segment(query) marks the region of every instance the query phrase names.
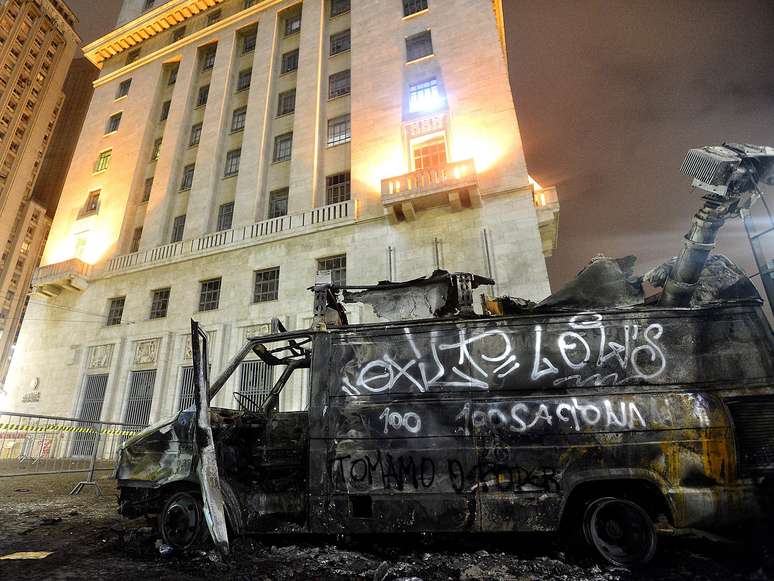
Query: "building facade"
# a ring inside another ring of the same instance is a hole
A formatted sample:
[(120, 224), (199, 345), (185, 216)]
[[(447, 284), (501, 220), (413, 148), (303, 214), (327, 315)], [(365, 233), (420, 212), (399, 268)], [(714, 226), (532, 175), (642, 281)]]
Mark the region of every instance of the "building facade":
[(46, 207), (33, 199), (33, 189), (62, 107), (64, 96), (63, 87), (71, 61), (80, 41), (73, 29), (76, 19), (67, 6), (59, 0), (2, 0), (0, 4), (0, 242), (2, 250), (0, 261), (0, 390), (3, 383), (26, 304), (31, 278), (42, 252), (50, 222), (46, 215)]
[[(311, 287), (319, 271), (330, 271), (334, 281), (367, 284), (386, 279), (404, 280), (426, 275), (438, 268), (491, 275), (498, 285), (486, 291), (540, 300), (549, 293), (545, 259), (555, 245), (558, 210), (554, 189), (537, 190), (528, 177), (508, 76), (500, 2), (489, 0), (177, 0), (162, 2), (126, 0), (116, 30), (83, 49), (101, 71), (40, 268), (33, 283), (41, 301), (30, 306), (9, 376), (6, 409), (143, 423), (169, 415), (191, 402), (190, 318), (195, 317), (210, 334), (210, 361), (215, 372), (241, 347), (244, 338), (265, 332), (275, 316), (289, 329), (308, 328), (313, 315)], [(258, 361), (246, 361), (213, 403), (233, 407), (235, 390), (261, 397), (272, 380)], [(306, 389), (300, 384), (284, 391), (282, 409), (304, 409)], [(373, 321), (373, 312), (352, 304), (350, 321)]]

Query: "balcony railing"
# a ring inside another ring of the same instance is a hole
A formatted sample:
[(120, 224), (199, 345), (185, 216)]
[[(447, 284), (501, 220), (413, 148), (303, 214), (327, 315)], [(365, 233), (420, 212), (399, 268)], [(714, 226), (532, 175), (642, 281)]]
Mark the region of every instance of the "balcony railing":
[(414, 219), (416, 210), (447, 204), (456, 210), (466, 206), (479, 206), (478, 177), (473, 160), (465, 160), (419, 170), (402, 175), (382, 180), (382, 203), (390, 212), (390, 217), (395, 221)]
[(35, 290), (47, 296), (56, 296), (64, 290), (74, 290), (81, 291), (87, 289), (89, 278), (92, 273), (92, 266), (76, 258), (62, 262), (48, 265), (38, 268), (33, 275), (32, 285)]
[(352, 221), (356, 218), (356, 201), (350, 200), (298, 213), (279, 217), (237, 228), (208, 234), (194, 239), (178, 242), (112, 258), (105, 265), (104, 273), (114, 273), (166, 262), (172, 262), (210, 253), (217, 250), (257, 243), (264, 239), (273, 239), (297, 235), (308, 229)]

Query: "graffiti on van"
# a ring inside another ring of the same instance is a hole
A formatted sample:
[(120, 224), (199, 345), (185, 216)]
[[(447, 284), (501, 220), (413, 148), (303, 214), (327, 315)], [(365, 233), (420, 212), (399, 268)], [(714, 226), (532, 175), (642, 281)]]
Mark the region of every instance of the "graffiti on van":
[(384, 394), (394, 391), (424, 393), (434, 390), (461, 388), (487, 391), (493, 383), (502, 383), (505, 378), (514, 381), (534, 382), (548, 378), (556, 386), (593, 386), (620, 384), (633, 379), (650, 380), (659, 377), (666, 370), (667, 360), (661, 340), (664, 335), (664, 327), (659, 323), (638, 324), (629, 321), (622, 324), (605, 326), (602, 314), (588, 312), (571, 317), (565, 329), (546, 331), (538, 323), (527, 333), (518, 333), (506, 328), (491, 328), (472, 332), (464, 327), (451, 335), (445, 333), (423, 333), (417, 337), (408, 327), (403, 329), (406, 349), (397, 349), (391, 344), (386, 344), (386, 352), (366, 360), (357, 357), (349, 362), (341, 379), (341, 391), (348, 396)]

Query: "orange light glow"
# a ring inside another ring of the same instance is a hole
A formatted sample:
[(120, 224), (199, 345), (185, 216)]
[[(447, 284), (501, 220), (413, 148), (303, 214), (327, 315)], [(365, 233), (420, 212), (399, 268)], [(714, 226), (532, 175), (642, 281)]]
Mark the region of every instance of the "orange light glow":
[(382, 180), (405, 174), (407, 171), (405, 159), (400, 147), (391, 146), (379, 148), (372, 156), (370, 161), (362, 167), (365, 175), (365, 180), (369, 188), (381, 193), (382, 185)]
[(535, 180), (530, 176), (528, 176), (529, 180), (529, 183), (533, 186), (536, 191), (540, 191), (544, 188)]
[(477, 173), (483, 173), (493, 168), (506, 154), (509, 146), (507, 137), (501, 135), (499, 130), (480, 127), (474, 124), (455, 123), (452, 131), (453, 135), (452, 148), (452, 160), (459, 161), (474, 159)]
[(102, 229), (94, 229), (73, 233), (58, 241), (50, 239), (47, 246), (50, 256), (45, 262), (52, 264), (66, 261), (72, 258), (77, 258), (88, 264), (92, 265), (98, 262), (108, 249), (112, 241), (112, 233)]

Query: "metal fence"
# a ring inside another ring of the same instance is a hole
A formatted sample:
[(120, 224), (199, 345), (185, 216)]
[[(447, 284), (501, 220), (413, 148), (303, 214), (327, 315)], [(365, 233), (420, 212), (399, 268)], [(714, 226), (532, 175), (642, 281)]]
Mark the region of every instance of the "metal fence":
[(0, 477), (24, 476), (38, 474), (89, 473), (88, 479), (79, 484), (73, 492), (79, 492), (82, 485), (94, 484), (94, 472), (102, 470), (112, 470), (115, 466), (120, 444), (143, 429), (144, 425), (134, 425), (111, 422), (90, 421), (63, 417), (33, 415), (0, 411)]

